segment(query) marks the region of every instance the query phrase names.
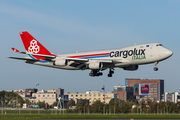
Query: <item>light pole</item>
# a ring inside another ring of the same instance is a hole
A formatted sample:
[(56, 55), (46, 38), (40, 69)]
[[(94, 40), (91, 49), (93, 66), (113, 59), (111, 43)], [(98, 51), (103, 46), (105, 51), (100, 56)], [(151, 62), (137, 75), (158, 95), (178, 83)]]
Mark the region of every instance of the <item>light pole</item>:
[(38, 88), (39, 84), (36, 84), (37, 90), (38, 92)]
[(102, 89), (104, 92), (103, 96), (104, 98), (104, 105), (105, 103), (105, 87), (104, 85)]
[[(38, 114), (39, 114), (39, 102), (40, 102), (39, 99), (38, 99)], [(37, 94), (39, 94), (39, 92), (38, 92), (38, 86), (39, 86), (39, 84), (36, 85), (37, 88)], [(38, 98), (39, 98), (39, 97)]]
[(142, 107), (141, 109), (142, 105), (142, 102), (140, 102), (140, 113), (141, 115)]
[(64, 113), (64, 95), (63, 97), (63, 115)]
[(2, 108), (2, 115), (3, 113), (3, 98), (1, 96)]
[(104, 91), (103, 96), (104, 101), (103, 112), (105, 115), (105, 86), (103, 86), (102, 90)]
[(142, 105), (142, 99), (140, 95), (140, 113), (141, 115), (142, 107), (141, 109)]

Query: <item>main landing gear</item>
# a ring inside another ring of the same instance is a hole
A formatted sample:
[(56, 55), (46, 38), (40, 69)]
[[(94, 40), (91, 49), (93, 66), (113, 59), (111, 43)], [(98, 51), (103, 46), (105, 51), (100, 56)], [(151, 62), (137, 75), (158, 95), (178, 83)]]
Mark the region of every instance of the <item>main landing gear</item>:
[[(98, 72), (101, 70), (91, 70), (91, 73), (90, 71), (89, 76), (95, 77), (96, 76), (102, 76), (104, 74), (102, 72)], [(114, 69), (112, 68), (109, 69), (109, 74), (106, 76), (111, 77), (112, 77), (112, 74), (114, 74)]]
[(112, 77), (112, 74), (114, 74), (114, 69), (112, 68), (109, 69), (109, 74), (106, 76), (111, 77)]
[(154, 69), (153, 67), (154, 71), (158, 71), (158, 69), (157, 64), (160, 62), (155, 62), (155, 66)]
[(89, 76), (95, 77), (96, 76), (102, 76), (104, 74), (101, 72), (98, 71), (100, 70), (92, 70), (89, 74)]

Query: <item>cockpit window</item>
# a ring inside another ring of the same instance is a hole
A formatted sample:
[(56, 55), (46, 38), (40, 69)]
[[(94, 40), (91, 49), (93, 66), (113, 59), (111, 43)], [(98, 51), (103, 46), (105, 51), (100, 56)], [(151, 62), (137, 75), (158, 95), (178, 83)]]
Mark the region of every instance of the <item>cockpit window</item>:
[(164, 46), (162, 44), (158, 44), (155, 46)]

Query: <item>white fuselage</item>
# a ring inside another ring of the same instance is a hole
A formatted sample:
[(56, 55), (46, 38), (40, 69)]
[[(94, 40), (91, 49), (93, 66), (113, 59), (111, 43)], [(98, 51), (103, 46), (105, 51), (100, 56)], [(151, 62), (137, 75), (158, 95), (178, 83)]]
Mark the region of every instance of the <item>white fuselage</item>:
[[(113, 68), (117, 67), (121, 68), (132, 65), (136, 65), (147, 64), (161, 61), (166, 59), (170, 57), (173, 53), (173, 52), (166, 48), (161, 45), (162, 44), (156, 43), (149, 43), (151, 44), (146, 44), (136, 45), (119, 49), (106, 50), (100, 51), (82, 52), (78, 53), (64, 54), (59, 54), (55, 59), (55, 60), (62, 59), (75, 59), (79, 60), (78, 62), (78, 64), (80, 60), (88, 59), (88, 61), (84, 62), (82, 63), (86, 65), (87, 65), (92, 62), (103, 62), (104, 64), (104, 69), (109, 68)], [(53, 62), (46, 61), (42, 62), (33, 62), (32, 64), (40, 65), (45, 66), (63, 69), (72, 70), (80, 70), (81, 68), (73, 66), (76, 62), (76, 60), (72, 60), (74, 61), (68, 61), (67, 65), (58, 65), (60, 66), (53, 65)], [(88, 69), (90, 68), (85, 68)]]

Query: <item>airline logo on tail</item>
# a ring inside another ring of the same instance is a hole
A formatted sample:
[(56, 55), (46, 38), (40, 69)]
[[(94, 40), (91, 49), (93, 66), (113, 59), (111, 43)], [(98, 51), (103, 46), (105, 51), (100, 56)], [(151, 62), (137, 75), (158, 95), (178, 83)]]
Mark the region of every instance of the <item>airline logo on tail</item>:
[(36, 54), (40, 51), (40, 47), (37, 45), (37, 41), (33, 39), (30, 43), (30, 46), (28, 48), (28, 52), (31, 53), (36, 53)]

